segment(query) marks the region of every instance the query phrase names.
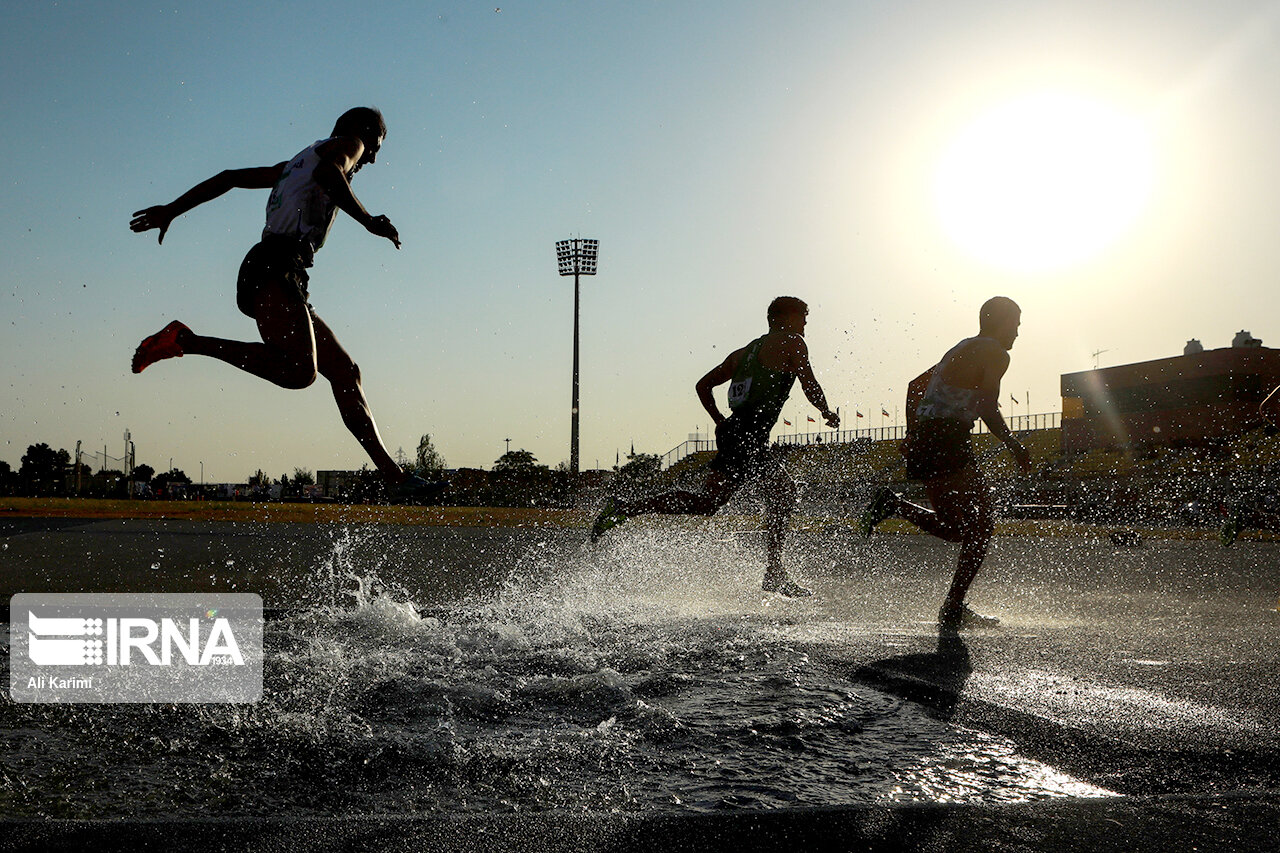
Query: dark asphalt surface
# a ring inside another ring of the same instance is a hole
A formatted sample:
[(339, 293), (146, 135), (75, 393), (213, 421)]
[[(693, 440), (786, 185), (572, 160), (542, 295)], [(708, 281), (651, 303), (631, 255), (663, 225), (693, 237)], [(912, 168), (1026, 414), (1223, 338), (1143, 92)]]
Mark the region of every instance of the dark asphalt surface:
[[(779, 849), (833, 843), (850, 850), (1280, 850), (1280, 644), (1280, 544), (1243, 542), (1229, 550), (1207, 541), (1148, 540), (1141, 548), (1118, 548), (1105, 540), (1020, 537), (1000, 540), (970, 596), (975, 608), (1001, 616), (1001, 628), (965, 634), (960, 644), (940, 644), (930, 622), (953, 566), (954, 548), (917, 536), (883, 536), (866, 543), (841, 530), (796, 535), (788, 557), (819, 595), (789, 611), (797, 641), (849, 671), (849, 678), (918, 702), (942, 720), (1010, 738), (1025, 755), (1122, 796), (1101, 801), (1071, 800), (1002, 807), (929, 804), (716, 816), (505, 816), (491, 821), (422, 819), (117, 824), (8, 822), (0, 825), (0, 849), (628, 849)], [(271, 607), (293, 607), (334, 601), (334, 579), (349, 569), (401, 585), (424, 606), (447, 609), (448, 601), (497, 589), (510, 573), (536, 571), (548, 561), (522, 559), (532, 551), (557, 555), (551, 565), (570, 564), (583, 536), (575, 531), (414, 528), (342, 528), (308, 525), (0, 519), (0, 589), (5, 592), (254, 591)], [(684, 526), (674, 536), (702, 535)]]

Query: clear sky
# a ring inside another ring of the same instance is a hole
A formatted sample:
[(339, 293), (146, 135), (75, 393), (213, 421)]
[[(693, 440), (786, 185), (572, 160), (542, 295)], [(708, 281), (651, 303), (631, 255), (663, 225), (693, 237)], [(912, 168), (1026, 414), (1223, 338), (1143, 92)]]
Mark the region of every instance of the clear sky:
[[(490, 466), (510, 442), (552, 465), (568, 459), (573, 280), (556, 276), (554, 241), (575, 235), (600, 239), (600, 274), (584, 280), (582, 303), (582, 464), (608, 466), (629, 448), (662, 454), (710, 422), (692, 392), (696, 378), (763, 330), (767, 301), (786, 292), (810, 302), (808, 340), (817, 375), (849, 426), (881, 426), (880, 407), (898, 413), (907, 382), (975, 328), (980, 302), (1001, 293), (1023, 305), (1023, 327), (1005, 383), (1005, 414), (1058, 410), (1060, 373), (1113, 364), (1177, 355), (1189, 337), (1220, 348), (1240, 329), (1280, 345), (1273, 280), (1280, 265), (1280, 5), (1223, 0), (984, 2), (533, 2), (449, 3), (37, 2), (11, 4), (0, 37), (0, 138), (9, 163), (1, 208), (0, 458), (15, 466), (32, 442), (121, 454), (125, 428), (132, 431), (138, 462), (231, 482), (253, 474), (359, 467), (366, 459), (339, 421), (326, 385), (286, 392), (212, 360), (188, 357), (129, 374), (135, 344), (173, 318), (217, 337), (252, 338), (255, 327), (234, 308), (235, 271), (261, 231), (266, 192), (237, 190), (176, 220), (163, 245), (127, 230), (132, 211), (167, 201), (224, 168), (275, 164), (328, 133), (336, 116), (353, 104), (379, 105), (390, 128), (379, 159), (352, 183), (369, 210), (390, 216), (404, 238), (401, 252), (341, 216), (312, 270), (311, 301), (362, 367), (368, 395), (388, 448), (410, 452), (428, 432), (451, 466)], [(785, 416), (802, 424), (810, 410), (797, 390)]]

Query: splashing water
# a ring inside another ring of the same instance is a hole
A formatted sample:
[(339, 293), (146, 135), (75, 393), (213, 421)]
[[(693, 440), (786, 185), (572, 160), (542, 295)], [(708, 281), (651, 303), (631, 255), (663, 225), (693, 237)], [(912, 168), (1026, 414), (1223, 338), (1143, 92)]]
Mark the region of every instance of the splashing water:
[[(395, 560), (366, 534), (339, 535), (317, 582), (328, 586), (328, 602), (267, 624), (264, 699), (255, 705), (17, 705), (5, 696), (0, 707), (0, 772), (0, 811), (15, 816), (87, 817), (240, 814), (454, 813), (562, 809), (602, 811), (712, 810), (920, 800), (994, 802), (1107, 794), (1019, 756), (1007, 740), (947, 725), (913, 704), (858, 683), (815, 645), (797, 639), (796, 625), (812, 618), (811, 605), (764, 597), (759, 591), (760, 560), (739, 536), (690, 540), (640, 526), (598, 552), (582, 553), (547, 540), (529, 546), (500, 590), (426, 608), (395, 582)], [(357, 567), (372, 556), (376, 572)]]

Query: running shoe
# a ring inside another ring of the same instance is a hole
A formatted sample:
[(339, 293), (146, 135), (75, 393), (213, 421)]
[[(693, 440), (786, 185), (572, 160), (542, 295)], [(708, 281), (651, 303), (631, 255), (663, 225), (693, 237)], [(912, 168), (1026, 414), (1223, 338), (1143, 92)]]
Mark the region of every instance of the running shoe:
[(867, 537), (871, 535), (878, 524), (894, 515), (897, 509), (898, 496), (886, 487), (881, 487), (877, 491), (863, 513), (860, 520), (860, 529), (863, 536)]
[(609, 530), (621, 524), (627, 520), (628, 516), (620, 510), (614, 498), (609, 498), (594, 521), (590, 535), (590, 541), (594, 543)]
[(184, 353), (178, 340), (180, 334), (190, 332), (189, 328), (179, 321), (172, 321), (157, 333), (144, 339), (137, 347), (132, 360), (132, 373), (141, 373), (145, 368), (158, 361), (175, 357), (182, 357)]
[(1223, 546), (1228, 547), (1232, 546), (1244, 528), (1244, 514), (1238, 507), (1230, 511), (1228, 519), (1221, 529), (1220, 538)]
[(787, 578), (785, 574), (773, 575), (766, 573), (762, 586), (763, 591), (776, 593), (789, 598), (798, 598), (809, 597), (813, 595), (813, 591)]
[(941, 633), (954, 633), (961, 629), (973, 629), (994, 628), (1000, 626), (999, 618), (980, 615), (971, 609), (965, 602), (958, 607), (949, 609), (945, 604), (938, 613), (938, 625)]

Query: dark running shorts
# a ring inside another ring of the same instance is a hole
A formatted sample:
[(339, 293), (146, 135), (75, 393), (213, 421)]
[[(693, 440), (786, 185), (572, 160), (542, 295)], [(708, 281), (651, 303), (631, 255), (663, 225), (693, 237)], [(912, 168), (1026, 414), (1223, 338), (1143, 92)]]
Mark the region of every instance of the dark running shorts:
[(308, 304), (308, 277), (307, 269), (310, 265), (313, 253), (309, 245), (299, 240), (286, 237), (266, 237), (246, 254), (239, 271), (237, 286), (237, 306), (242, 313), (254, 318), (258, 291), (269, 281), (284, 282), (287, 293), (296, 294), (302, 304)]
[(916, 422), (903, 448), (908, 479), (926, 481), (957, 472), (970, 465), (977, 465), (970, 437), (971, 425), (953, 419), (941, 418), (922, 418)]
[(716, 427), (717, 453), (709, 464), (709, 468), (725, 476), (738, 486), (747, 480), (780, 468), (780, 463), (769, 442), (769, 428), (762, 429), (745, 424), (732, 416)]

